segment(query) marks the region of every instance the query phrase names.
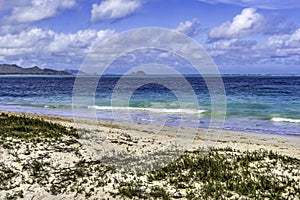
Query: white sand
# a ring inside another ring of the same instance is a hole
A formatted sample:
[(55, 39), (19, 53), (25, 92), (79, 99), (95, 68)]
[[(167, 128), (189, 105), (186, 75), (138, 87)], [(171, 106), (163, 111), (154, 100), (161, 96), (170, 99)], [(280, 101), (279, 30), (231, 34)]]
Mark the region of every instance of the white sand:
[[(108, 154), (112, 152), (128, 153), (134, 157), (142, 156), (168, 149), (174, 148), (175, 143), (179, 149), (182, 148), (182, 152), (185, 150), (191, 150), (201, 148), (213, 147), (222, 148), (229, 147), (243, 151), (249, 150), (250, 151), (261, 149), (270, 150), (295, 158), (300, 159), (300, 137), (293, 136), (264, 134), (240, 132), (216, 130), (205, 130), (190, 128), (170, 127), (166, 126), (162, 128), (156, 125), (150, 125), (134, 123), (109, 121), (99, 121), (95, 124), (86, 119), (77, 119), (75, 123), (72, 118), (21, 113), (3, 112), (14, 115), (20, 115), (29, 117), (42, 119), (63, 125), (67, 127), (73, 127), (82, 130), (80, 133), (81, 137), (79, 141), (84, 145), (81, 154), (86, 156), (86, 160), (94, 157), (98, 158), (99, 151), (101, 155)], [(71, 198), (75, 195), (70, 193), (62, 197), (52, 196), (37, 185), (24, 184), (20, 186), (25, 191), (25, 196), (29, 199), (66, 199)], [(78, 162), (78, 158), (74, 154), (70, 154), (63, 152), (50, 152), (50, 158), (45, 159), (60, 167), (74, 166), (74, 162)], [(1, 161), (7, 164), (11, 163), (15, 163), (14, 168), (21, 168), (10, 155), (6, 149), (0, 148), (0, 153)], [(110, 197), (106, 191), (114, 191), (112, 183), (102, 188), (102, 190), (97, 192), (101, 197)], [(43, 146), (40, 146), (35, 153), (30, 155), (31, 159), (43, 153)], [(0, 191), (0, 199), (5, 196), (6, 191)], [(84, 196), (78, 196), (77, 199), (84, 199)], [(128, 164), (137, 165), (133, 162)], [(20, 156), (24, 156), (21, 151)]]

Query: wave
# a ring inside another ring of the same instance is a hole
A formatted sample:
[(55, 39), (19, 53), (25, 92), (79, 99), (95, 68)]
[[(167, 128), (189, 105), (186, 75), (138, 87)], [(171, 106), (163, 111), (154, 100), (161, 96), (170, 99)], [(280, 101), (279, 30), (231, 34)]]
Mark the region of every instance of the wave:
[(277, 117), (273, 117), (271, 120), (271, 121), (278, 122), (283, 122), (296, 123), (300, 123), (300, 119), (296, 119), (286, 118)]
[(70, 105), (40, 105), (42, 106), (36, 105), (36, 107), (53, 108), (51, 109), (69, 109), (73, 107)]
[(88, 106), (88, 109), (103, 110), (108, 110), (125, 111), (129, 111), (127, 110), (138, 112), (150, 112), (157, 113), (182, 114), (200, 114), (206, 112), (206, 110), (202, 110), (184, 109), (176, 109), (158, 108), (153, 108), (135, 107), (120, 107), (102, 106)]

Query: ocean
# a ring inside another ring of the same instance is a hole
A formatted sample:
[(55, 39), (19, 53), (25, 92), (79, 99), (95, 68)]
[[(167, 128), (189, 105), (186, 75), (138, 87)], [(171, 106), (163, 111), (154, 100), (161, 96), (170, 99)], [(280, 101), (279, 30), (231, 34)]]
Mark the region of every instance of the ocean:
[[(192, 92), (187, 92), (185, 88), (181, 89), (181, 83), (176, 76), (159, 77), (135, 76), (126, 77), (120, 86), (118, 82), (123, 77), (110, 75), (101, 77), (94, 92), (83, 92), (82, 96), (89, 96), (95, 101), (73, 105), (74, 91), (73, 87), (76, 77), (72, 76), (0, 76), (0, 110), (34, 113), (72, 117), (74, 113), (72, 108), (79, 107), (83, 110), (92, 111), (96, 114), (97, 119), (109, 120), (130, 121), (142, 123), (155, 123), (176, 126), (188, 126), (204, 128), (210, 128), (211, 113), (215, 111), (212, 106), (211, 95), (202, 77), (190, 75), (184, 77), (192, 88)], [(253, 132), (258, 133), (279, 134), (300, 136), (300, 76), (284, 75), (226, 75), (222, 77), (226, 93), (226, 116), (223, 126), (214, 127), (228, 130)], [(86, 85), (82, 84), (82, 91), (89, 91), (89, 81), (90, 77), (86, 77)], [(197, 107), (192, 106), (192, 99), (196, 99)], [(82, 112), (82, 117), (90, 118)], [(178, 100), (178, 94), (182, 97)], [(119, 89), (115, 90), (117, 84)], [(139, 83), (148, 83), (143, 85)]]

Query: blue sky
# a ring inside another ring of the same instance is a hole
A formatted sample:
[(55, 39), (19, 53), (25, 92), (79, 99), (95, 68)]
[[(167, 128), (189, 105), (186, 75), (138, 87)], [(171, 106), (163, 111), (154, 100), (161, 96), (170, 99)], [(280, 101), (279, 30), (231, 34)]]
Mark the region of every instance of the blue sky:
[(208, 53), (213, 59), (222, 73), (289, 73), (293, 74), (300, 73), (300, 1), (294, 0), (172, 0), (48, 0), (16, 0), (12, 1), (0, 0), (0, 63), (15, 63), (24, 67), (31, 67), (35, 65), (55, 69), (78, 69), (86, 56), (102, 41), (114, 34), (120, 33), (134, 28), (155, 27), (174, 29), (183, 33), (197, 41)]

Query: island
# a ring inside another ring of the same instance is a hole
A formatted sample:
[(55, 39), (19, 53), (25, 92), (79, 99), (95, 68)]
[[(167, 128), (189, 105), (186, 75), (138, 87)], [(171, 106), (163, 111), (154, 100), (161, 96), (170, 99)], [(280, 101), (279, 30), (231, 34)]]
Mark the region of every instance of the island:
[(42, 69), (36, 66), (28, 68), (23, 68), (15, 64), (0, 64), (0, 75), (73, 75), (70, 73), (65, 71), (61, 71), (45, 68), (46, 69)]
[(143, 71), (135, 71), (137, 72), (133, 72), (129, 75), (139, 76), (143, 76), (147, 74)]

